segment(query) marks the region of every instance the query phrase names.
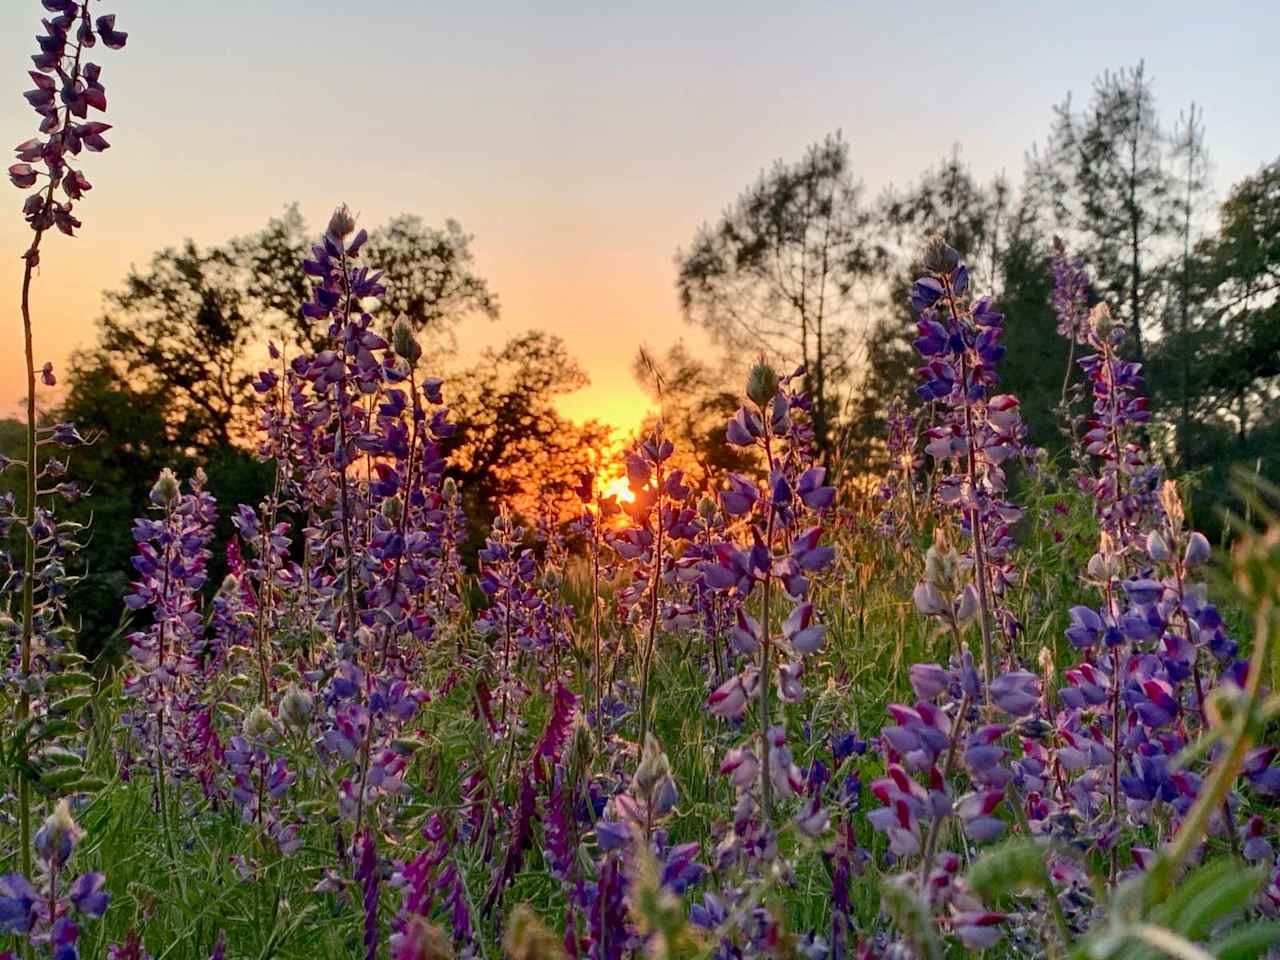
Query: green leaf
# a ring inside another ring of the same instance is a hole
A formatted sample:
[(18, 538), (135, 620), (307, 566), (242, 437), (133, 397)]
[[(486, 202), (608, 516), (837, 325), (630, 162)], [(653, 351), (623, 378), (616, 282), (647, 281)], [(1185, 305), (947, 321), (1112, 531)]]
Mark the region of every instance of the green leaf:
[(45, 679), (45, 689), (51, 691), (90, 687), (95, 687), (97, 680), (92, 674), (75, 671), (70, 671), (61, 673), (51, 674)]
[(967, 875), (968, 883), (989, 901), (1011, 893), (1043, 886), (1046, 875), (1042, 848), (1032, 840), (1020, 839), (1007, 842), (984, 853), (970, 869)]
[(81, 734), (81, 727), (75, 722), (65, 718), (58, 718), (47, 721), (41, 728), (35, 739), (35, 743), (51, 740), (64, 736)]
[(34, 759), (39, 765), (49, 765), (63, 767), (82, 764), (83, 758), (77, 752), (58, 746), (49, 746), (41, 750)]
[(64, 785), (65, 793), (70, 794), (95, 794), (100, 792), (108, 786), (109, 781), (97, 776), (85, 776)]
[(65, 790), (69, 785), (84, 779), (86, 775), (84, 769), (79, 766), (69, 766), (41, 772), (37, 785), (43, 792), (57, 792)]
[(1233, 869), (1216, 884), (1204, 890), (1191, 900), (1180, 913), (1173, 917), (1173, 926), (1181, 933), (1193, 940), (1199, 940), (1207, 936), (1214, 924), (1223, 918), (1246, 908), (1263, 881), (1265, 875), (1258, 869), (1242, 869), (1232, 863)]
[(51, 713), (61, 715), (76, 714), (91, 702), (94, 697), (90, 694), (77, 694), (62, 698), (52, 703), (49, 708)]
[(1251, 960), (1262, 955), (1268, 948), (1280, 942), (1280, 921), (1254, 924), (1237, 930), (1211, 944), (1211, 953), (1219, 960)]
[[(1177, 919), (1185, 912), (1192, 901), (1212, 890), (1238, 869), (1238, 865), (1229, 858), (1220, 858), (1190, 872), (1178, 883), (1174, 885), (1168, 899), (1153, 910), (1150, 917), (1165, 925), (1179, 929), (1184, 929)], [(1154, 875), (1149, 871), (1145, 876), (1149, 879)]]

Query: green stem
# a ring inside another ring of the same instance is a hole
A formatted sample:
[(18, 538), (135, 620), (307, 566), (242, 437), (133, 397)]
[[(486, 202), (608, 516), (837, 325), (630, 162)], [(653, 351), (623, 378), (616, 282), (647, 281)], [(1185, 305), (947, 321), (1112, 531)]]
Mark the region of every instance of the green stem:
[[(26, 255), (21, 297), (27, 384), (26, 462), (25, 467), (26, 499), (24, 517), (24, 574), (22, 598), (22, 631), (20, 651), (20, 671), (24, 682), (30, 674), (34, 629), (35, 544), (30, 532), (36, 515), (38, 472), (36, 434), (37, 427), (36, 386), (32, 323), (30, 309), (30, 290), (33, 272), (43, 231), (38, 230)], [(24, 775), (19, 774), (19, 843), (21, 868), (24, 876), (32, 877), (31, 795), (29, 783)], [(30, 713), (31, 701), (25, 683), (18, 704), (17, 723), (26, 720)]]
[(656, 532), (651, 569), (651, 602), (649, 630), (642, 661), (641, 718), (639, 749), (643, 753), (650, 722), (650, 710), (649, 695), (651, 670), (656, 647), (656, 637), (659, 609), (659, 589), (662, 572), (663, 528), (662, 508), (663, 480), (661, 463), (655, 466), (655, 494)]

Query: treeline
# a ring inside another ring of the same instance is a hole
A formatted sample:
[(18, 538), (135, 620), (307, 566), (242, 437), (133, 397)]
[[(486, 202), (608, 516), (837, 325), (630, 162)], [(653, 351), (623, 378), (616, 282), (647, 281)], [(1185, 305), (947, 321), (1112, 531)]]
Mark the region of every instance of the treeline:
[[(797, 162), (775, 162), (677, 256), (678, 290), (686, 319), (709, 332), (731, 357), (758, 351), (805, 367), (818, 442), (829, 465), (850, 472), (876, 470), (887, 407), (916, 387), (915, 325), (907, 294), (930, 232), (940, 229), (973, 269), (975, 283), (1008, 316), (1002, 382), (1021, 399), (1031, 441), (1057, 454), (1067, 446), (1058, 409), (1078, 393), (1081, 380), (1051, 304), (1054, 244), (1084, 258), (1094, 275), (1089, 301), (1108, 300), (1129, 331), (1129, 354), (1143, 363), (1154, 414), (1147, 440), (1170, 472), (1190, 476), (1201, 523), (1212, 528), (1226, 496), (1226, 473), (1241, 461), (1275, 479), (1280, 449), (1280, 305), (1280, 159), (1232, 187), (1224, 202), (1214, 205), (1203, 116), (1193, 104), (1168, 124), (1159, 111), (1150, 76), (1141, 65), (1098, 77), (1086, 104), (1067, 99), (1055, 108), (1047, 139), (1029, 152), (1018, 188), (1004, 176), (982, 183), (955, 152), (908, 186), (870, 198), (858, 182), (855, 155), (839, 133), (809, 147)], [(667, 382), (694, 384), (693, 390), (666, 390), (676, 426), (689, 423), (692, 442), (722, 413), (712, 403), (721, 382), (714, 364), (698, 364), (679, 348), (666, 359)]]
[[(329, 331), (311, 323), (297, 308), (311, 296), (301, 264), (311, 253), (312, 231), (294, 206), (258, 233), (209, 248), (190, 242), (156, 252), (146, 266), (132, 269), (119, 289), (107, 292), (95, 345), (71, 357), (61, 409), (49, 412), (46, 419), (72, 421), (91, 442), (69, 466), (83, 493), (65, 512), (69, 520), (92, 521), (92, 536), (80, 555), (84, 575), (73, 591), (70, 604), (85, 645), (95, 651), (119, 636), (120, 600), (132, 578), (132, 519), (146, 513), (148, 494), (161, 468), (172, 467), (182, 477), (201, 466), (222, 509), (215, 544), (212, 586), (225, 570), (224, 546), (231, 534), (230, 510), (238, 503), (256, 504), (268, 491), (275, 473), (252, 449), (259, 408), (254, 385), (262, 370), (328, 344)], [(474, 266), (470, 237), (454, 221), (433, 229), (414, 216), (400, 216), (371, 232), (363, 257), (387, 273), (388, 298), (376, 306), (377, 328), (388, 336), (395, 318), (407, 318), (436, 363), (451, 363), (447, 392), (452, 417), (461, 427), (447, 443), (451, 474), (463, 492), (472, 541), (480, 543), (499, 504), (511, 504), (525, 513), (557, 515), (610, 436), (598, 423), (574, 424), (557, 413), (557, 398), (586, 384), (586, 376), (559, 338), (539, 330), (518, 333), (464, 365), (457, 355), (458, 325), (499, 318), (500, 304)], [(25, 432), (15, 421), (12, 431), (0, 430), (0, 453), (18, 457)]]
[[(690, 476), (709, 487), (742, 463), (722, 434), (746, 357), (760, 351), (776, 363), (803, 366), (820, 453), (836, 477), (878, 470), (886, 409), (915, 388), (914, 321), (907, 297), (930, 231), (940, 229), (973, 268), (975, 282), (1008, 316), (1003, 382), (1020, 397), (1031, 441), (1055, 454), (1066, 448), (1058, 407), (1081, 383), (1050, 302), (1055, 237), (1093, 269), (1092, 300), (1107, 299), (1130, 330), (1133, 357), (1143, 359), (1155, 410), (1147, 439), (1170, 471), (1192, 477), (1201, 525), (1212, 527), (1230, 466), (1244, 461), (1275, 480), (1280, 449), (1280, 306), (1280, 159), (1262, 168), (1214, 205), (1203, 118), (1194, 106), (1166, 124), (1142, 65), (1097, 78), (1086, 104), (1060, 103), (1043, 144), (1029, 152), (1018, 187), (1003, 176), (982, 183), (955, 151), (912, 183), (871, 198), (858, 180), (855, 154), (839, 133), (809, 147), (798, 160), (773, 164), (677, 255), (677, 293), (686, 320), (708, 331), (724, 351), (720, 358), (699, 356), (681, 344), (637, 359), (636, 375), (653, 393), (667, 430), (691, 455)], [(145, 510), (147, 491), (161, 468), (204, 469), (220, 504), (257, 503), (272, 478), (251, 449), (259, 369), (325, 344), (329, 334), (297, 311), (310, 292), (300, 264), (309, 254), (312, 232), (294, 207), (256, 233), (210, 248), (188, 242), (159, 251), (107, 295), (96, 343), (71, 360), (63, 409), (50, 413), (97, 439), (71, 467), (86, 489), (76, 509), (94, 528), (72, 605), (91, 648), (107, 641), (119, 621), (119, 597), (132, 577), (130, 521)], [(478, 539), (500, 504), (554, 518), (611, 439), (601, 424), (574, 425), (557, 413), (556, 399), (587, 380), (561, 340), (542, 331), (522, 332), (467, 366), (457, 357), (458, 330), (500, 317), (500, 302), (475, 267), (471, 239), (455, 221), (436, 228), (402, 215), (371, 232), (364, 257), (387, 273), (391, 294), (375, 313), (383, 329), (404, 316), (436, 363), (451, 363), (446, 397), (459, 427), (448, 452)], [(0, 429), (0, 455), (18, 442)]]

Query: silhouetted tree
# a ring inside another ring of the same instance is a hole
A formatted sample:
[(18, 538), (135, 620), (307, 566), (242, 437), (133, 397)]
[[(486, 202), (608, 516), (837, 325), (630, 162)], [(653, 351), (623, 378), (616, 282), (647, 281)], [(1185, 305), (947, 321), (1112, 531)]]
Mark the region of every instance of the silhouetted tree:
[(866, 335), (865, 356), (852, 406), (853, 415), (845, 419), (840, 445), (850, 460), (863, 465), (873, 464), (884, 430), (884, 413), (892, 400), (911, 394), (917, 383), (918, 357), (912, 345), (916, 334), (915, 315), (909, 304), (909, 289), (922, 271), (921, 258), (929, 234), (942, 233), (970, 265), (975, 289), (993, 292), (1004, 273), (999, 260), (1009, 219), (1009, 188), (1002, 176), (984, 187), (956, 151), (903, 190), (888, 189), (877, 203), (878, 235), (882, 242), (885, 282), (877, 292), (878, 312)]
[(1158, 265), (1165, 256), (1159, 245), (1174, 231), (1176, 218), (1170, 205), (1177, 187), (1166, 166), (1166, 146), (1158, 116), (1151, 82), (1141, 62), (1135, 67), (1105, 73), (1095, 81), (1088, 108), (1077, 113), (1070, 97), (1055, 108), (1055, 120), (1046, 148), (1030, 157), (1030, 185), (1036, 199), (1048, 213), (1055, 230), (1066, 235), (1068, 246), (1084, 255), (1096, 281), (1130, 328), (1134, 360), (1144, 361), (1147, 329), (1156, 319), (1154, 303), (1160, 291)]
[(253, 374), (250, 358), (257, 328), (240, 276), (240, 267), (228, 249), (202, 250), (189, 240), (181, 248), (168, 248), (155, 254), (148, 269), (131, 268), (123, 288), (106, 294), (108, 309), (99, 322), (99, 341), (93, 366), (112, 369), (133, 388), (153, 396), (162, 396), (175, 443), (198, 450), (229, 445), (250, 426), (247, 402)]
[(822, 455), (831, 453), (832, 425), (840, 406), (840, 392), (848, 382), (853, 352), (856, 348), (857, 284), (871, 274), (879, 259), (871, 231), (873, 219), (850, 167), (848, 146), (837, 133), (810, 147), (794, 165), (778, 161), (745, 190), (715, 224), (700, 227), (690, 248), (677, 253), (679, 299), (686, 319), (708, 330), (719, 343), (734, 351), (761, 351), (783, 364), (804, 364), (807, 388), (812, 398), (815, 434)]
[(594, 471), (592, 454), (608, 442), (610, 430), (594, 421), (579, 426), (563, 417), (556, 408), (557, 399), (586, 385), (589, 380), (559, 338), (538, 330), (512, 337), (502, 348), (485, 350), (479, 362), (450, 380), (446, 387), (451, 416), (459, 428), (447, 447), (450, 458), (448, 474), (461, 482), (473, 535), (485, 531), (499, 504), (508, 503), (527, 513), (540, 509), (555, 512), (570, 505), (582, 473)]
[(682, 464), (694, 489), (717, 490), (727, 473), (744, 470), (750, 466), (750, 455), (745, 448), (733, 446), (727, 442), (726, 425), (741, 404), (741, 389), (734, 386), (733, 379), (744, 379), (746, 374), (742, 364), (726, 364), (718, 368), (698, 358), (680, 340), (659, 358), (642, 347), (633, 364), (633, 374), (655, 403), (658, 413), (642, 426), (641, 433), (651, 433), (657, 419), (661, 418), (664, 435), (675, 443), (678, 452), (688, 457), (688, 463)]
[[(316, 329), (298, 313), (310, 287), (300, 265), (311, 249), (307, 226), (294, 206), (256, 234), (203, 250), (192, 241), (156, 253), (147, 269), (131, 268), (122, 289), (106, 294), (108, 309), (100, 321), (97, 366), (110, 366), (137, 388), (165, 393), (175, 441), (194, 450), (210, 450), (249, 436), (253, 428), (251, 384), (265, 357), (265, 342), (273, 339), (288, 351), (311, 350), (327, 345), (328, 331)], [(424, 348), (438, 355), (453, 352), (456, 325), (471, 315), (497, 318), (499, 304), (475, 270), (470, 238), (454, 220), (441, 229), (427, 227), (419, 217), (404, 215), (371, 232), (364, 257), (368, 263), (385, 271), (388, 293), (378, 312), (387, 330), (398, 316), (406, 316), (422, 335)]]
[(1164, 338), (1158, 353), (1176, 361), (1176, 377), (1165, 377), (1177, 383), (1178, 416), (1176, 432), (1179, 461), (1184, 470), (1193, 465), (1190, 446), (1191, 422), (1191, 380), (1194, 361), (1193, 315), (1202, 305), (1203, 283), (1196, 283), (1196, 276), (1203, 268), (1196, 255), (1198, 218), (1208, 184), (1208, 161), (1204, 138), (1203, 112), (1193, 104), (1180, 118), (1172, 137), (1172, 158), (1177, 173), (1178, 187), (1173, 207), (1181, 248), (1171, 265), (1171, 288), (1176, 290), (1176, 297), (1168, 298)]

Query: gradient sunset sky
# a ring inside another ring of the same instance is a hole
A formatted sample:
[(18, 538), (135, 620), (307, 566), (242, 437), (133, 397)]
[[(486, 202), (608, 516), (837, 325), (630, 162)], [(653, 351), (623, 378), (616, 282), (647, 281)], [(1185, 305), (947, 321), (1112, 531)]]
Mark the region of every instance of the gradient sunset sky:
[[(1268, 2), (752, 3), (539, 4), (341, 3), (326, 0), (107, 0), (130, 39), (125, 51), (97, 51), (107, 89), (112, 149), (83, 165), (94, 188), (77, 210), (85, 225), (79, 238), (49, 237), (35, 291), (37, 359), (61, 363), (71, 348), (91, 341), (103, 289), (117, 285), (131, 265), (187, 237), (209, 244), (256, 230), (293, 200), (318, 230), (336, 202), (346, 201), (371, 227), (402, 211), (437, 224), (453, 216), (475, 237), (476, 266), (502, 300), (501, 322), (474, 321), (460, 333), (469, 353), (531, 327), (561, 334), (593, 382), (563, 405), (566, 413), (632, 427), (646, 407), (629, 367), (641, 342), (662, 349), (679, 337), (701, 342), (679, 319), (672, 256), (775, 157), (795, 158), (811, 142), (840, 127), (870, 196), (891, 184), (906, 185), (958, 144), (977, 174), (1021, 176), (1025, 151), (1048, 133), (1052, 108), (1069, 90), (1084, 99), (1096, 74), (1146, 58), (1163, 114), (1170, 120), (1192, 99), (1204, 108), (1216, 194), (1280, 153), (1280, 67), (1274, 53), (1280, 3)], [(18, 293), (26, 234), (19, 192), (6, 185), (8, 214), (0, 220), (0, 289), (7, 290), (0, 355), (0, 413), (12, 413), (23, 393)], [(5, 0), (0, 43), (0, 125), (12, 145), (33, 135), (35, 118), (20, 95), (42, 8), (37, 0)]]

